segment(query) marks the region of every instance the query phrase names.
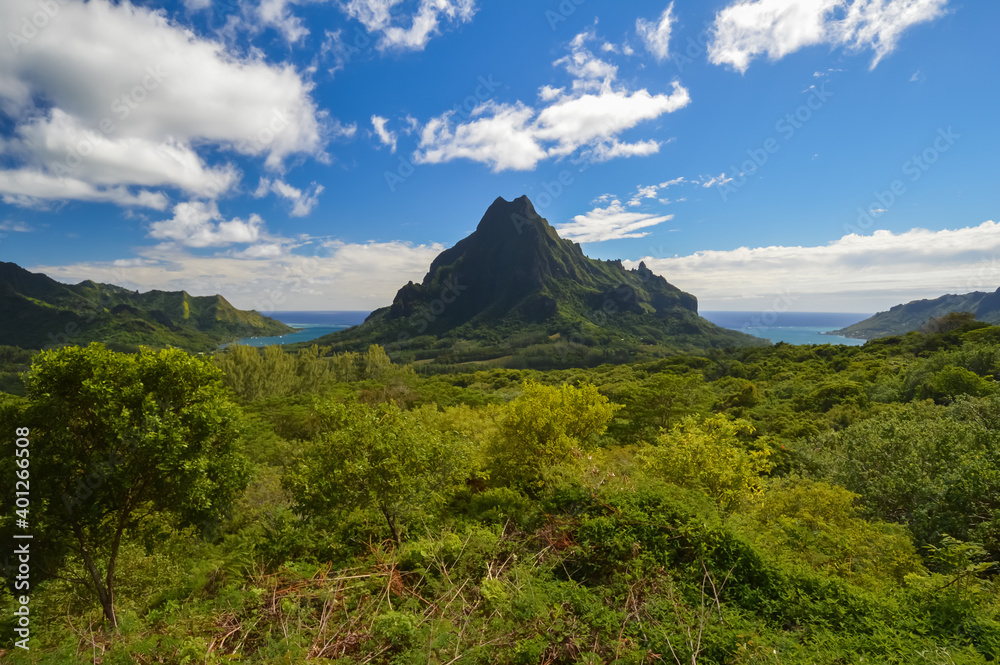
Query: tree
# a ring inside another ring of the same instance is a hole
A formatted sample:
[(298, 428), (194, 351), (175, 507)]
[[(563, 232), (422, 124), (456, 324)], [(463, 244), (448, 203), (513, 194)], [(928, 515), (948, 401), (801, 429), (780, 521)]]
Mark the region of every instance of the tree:
[(878, 519), (906, 524), (911, 530), (918, 545), (938, 544), (946, 534), (961, 540), (980, 542), (994, 558), (1000, 556), (1000, 436), (996, 433), (1000, 420), (1000, 397), (977, 398), (963, 397), (947, 410), (927, 403), (916, 403), (880, 413), (878, 417), (857, 422), (832, 438), (823, 453), (829, 466), (831, 480), (860, 495), (867, 515)]
[(975, 314), (970, 312), (950, 312), (949, 314), (939, 317), (931, 318), (919, 327), (918, 331), (926, 335), (947, 333), (977, 323)]
[(946, 404), (952, 402), (959, 396), (966, 395), (976, 397), (986, 396), (993, 392), (995, 387), (993, 383), (962, 367), (947, 366), (933, 374), (917, 387), (917, 396), (922, 399), (932, 399), (941, 404)]
[(604, 432), (616, 412), (624, 407), (612, 403), (592, 385), (550, 387), (530, 381), (525, 381), (521, 395), (495, 412), (497, 435), (489, 444), (487, 452), (495, 475), (514, 484), (536, 484), (545, 469), (563, 463), (596, 445), (594, 438)]
[(27, 381), (28, 404), (24, 416), (31, 426), (32, 492), (42, 519), (66, 536), (59, 544), (81, 559), (90, 576), (79, 580), (98, 598), (105, 617), (115, 628), (115, 567), (124, 534), (152, 513), (167, 513), (183, 525), (203, 525), (221, 516), (237, 493), (247, 486), (248, 464), (238, 449), (241, 412), (226, 396), (218, 369), (179, 350), (153, 351), (145, 348), (139, 355), (117, 354), (96, 343), (85, 348), (71, 347), (41, 353), (34, 362)]
[(711, 496), (725, 509), (730, 509), (759, 495), (763, 490), (762, 476), (771, 471), (770, 449), (764, 445), (754, 450), (741, 441), (754, 433), (754, 427), (746, 420), (731, 420), (721, 415), (716, 415), (699, 422), (695, 417), (688, 417), (668, 432), (664, 432), (657, 438), (657, 445), (645, 447), (639, 455), (651, 475), (681, 486), (699, 489)]
[(335, 510), (376, 508), (384, 519), (394, 541), (401, 543), (403, 520), (420, 510), (442, 504), (468, 473), (470, 456), (460, 437), (447, 435), (426, 427), (416, 413), (404, 411), (393, 402), (374, 405), (325, 401), (317, 405), (317, 413), (326, 431), (306, 446), (298, 468), (287, 475), (284, 482), (293, 495), (300, 513), (316, 516)]

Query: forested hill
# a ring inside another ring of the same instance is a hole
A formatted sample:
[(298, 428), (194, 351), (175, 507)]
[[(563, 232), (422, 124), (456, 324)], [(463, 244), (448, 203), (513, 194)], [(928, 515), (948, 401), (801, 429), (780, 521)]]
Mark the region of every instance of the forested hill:
[(294, 330), (284, 324), (253, 311), (238, 310), (221, 296), (192, 296), (185, 292), (152, 291), (141, 293), (118, 286), (87, 281), (74, 285), (60, 283), (43, 274), (30, 272), (13, 263), (0, 262), (0, 344), (34, 349), (63, 344), (82, 344), (98, 341), (121, 347), (148, 345), (159, 347), (173, 346), (192, 351), (214, 350), (220, 343), (251, 336), (266, 336), (286, 334)]
[(902, 335), (919, 329), (933, 318), (940, 318), (952, 313), (968, 312), (975, 315), (977, 320), (993, 324), (1000, 323), (1000, 288), (995, 292), (974, 292), (960, 295), (950, 294), (934, 299), (924, 299), (894, 306), (888, 311), (879, 313), (865, 320), (831, 333), (858, 339), (872, 339), (894, 335)]
[(696, 297), (677, 288), (642, 264), (629, 271), (618, 261), (601, 261), (585, 257), (579, 244), (560, 238), (555, 229), (537, 213), (530, 200), (525, 195), (510, 202), (498, 197), (483, 216), (474, 232), (437, 257), (420, 284), (411, 282), (400, 288), (391, 305), (376, 311), (360, 326), (319, 340), (337, 351), (363, 350), (374, 343), (385, 346), (395, 360), (446, 363), (520, 358), (524, 364), (541, 363), (558, 355), (577, 363), (598, 348), (604, 361), (620, 361), (660, 353), (767, 344), (758, 338), (716, 326), (698, 315)]

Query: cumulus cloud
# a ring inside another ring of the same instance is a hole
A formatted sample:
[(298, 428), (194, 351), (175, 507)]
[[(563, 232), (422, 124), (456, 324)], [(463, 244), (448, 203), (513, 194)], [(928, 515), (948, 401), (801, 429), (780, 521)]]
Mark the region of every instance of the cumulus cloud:
[(645, 237), (650, 233), (642, 230), (673, 219), (673, 215), (655, 215), (626, 211), (620, 200), (614, 198), (606, 208), (597, 207), (585, 214), (575, 216), (571, 222), (555, 226), (560, 236), (578, 242), (600, 242), (619, 239)]
[(417, 163), (443, 163), (458, 159), (467, 159), (489, 165), (494, 171), (534, 169), (541, 160), (568, 156), (584, 148), (593, 161), (653, 154), (659, 150), (660, 143), (653, 140), (622, 142), (619, 135), (646, 121), (655, 119), (684, 107), (691, 101), (688, 91), (675, 81), (669, 93), (652, 94), (646, 89), (632, 90), (617, 82), (617, 67), (595, 56), (585, 45), (594, 38), (593, 33), (581, 33), (570, 43), (570, 54), (555, 61), (555, 65), (564, 68), (572, 79), (571, 90), (546, 86), (538, 90), (543, 106), (536, 108), (520, 102), (504, 103), (488, 100), (473, 109), (466, 120), (454, 122), (454, 110), (432, 119), (423, 127), (418, 148), (413, 157)]
[[(10, 138), (0, 141), (5, 166), (0, 172), (0, 193), (7, 202), (25, 204), (47, 199), (76, 199), (165, 208), (167, 199), (161, 189), (171, 189), (189, 195), (213, 198), (235, 187), (240, 173), (229, 163), (208, 164), (202, 150), (217, 148), (263, 159), (268, 166), (278, 170), (289, 156), (305, 154), (322, 157), (324, 139), (323, 116), (311, 98), (312, 84), (291, 66), (268, 64), (254, 57), (237, 57), (219, 42), (199, 37), (155, 11), (125, 3), (116, 5), (105, 0), (68, 0), (32, 38), (10, 37), (10, 48), (0, 49), (0, 109), (15, 122)], [(8, 0), (0, 5), (0, 24), (17, 25), (21, 17), (39, 11), (34, 0)]]
[(153, 223), (149, 228), (149, 235), (153, 238), (170, 241), (183, 246), (199, 248), (255, 243), (262, 239), (265, 235), (263, 219), (258, 215), (252, 214), (246, 222), (238, 218), (225, 220), (214, 202), (191, 201), (177, 204), (173, 211), (174, 215), (171, 219)]
[(642, 18), (636, 20), (636, 30), (647, 50), (659, 61), (663, 61), (669, 57), (669, 46), (674, 18), (673, 13), (674, 5), (672, 1), (655, 23)]
[(743, 73), (752, 60), (761, 55), (777, 60), (804, 47), (822, 44), (845, 46), (854, 50), (871, 49), (874, 53), (871, 69), (895, 49), (903, 32), (914, 25), (932, 20), (943, 15), (948, 0), (739, 0), (722, 10), (716, 15), (708, 57), (713, 64), (726, 64)]
[(439, 33), (443, 24), (459, 24), (471, 21), (476, 11), (475, 0), (420, 0), (416, 3), (405, 0), (350, 0), (342, 6), (347, 14), (361, 23), (369, 33), (378, 34), (378, 48), (384, 50), (393, 49), (419, 51), (424, 49), (432, 37)]
[[(981, 290), (995, 291), (1000, 284), (1000, 224), (988, 220), (978, 226), (932, 231), (918, 228), (898, 234), (882, 230), (869, 235), (851, 234), (822, 246), (797, 246), (743, 247), (726, 251), (703, 251), (685, 256), (664, 259), (665, 249), (643, 259), (649, 268), (684, 290), (697, 294), (706, 309), (746, 309), (770, 306), (776, 294), (785, 294), (799, 311), (827, 311), (872, 312), (914, 299)], [(639, 261), (628, 262), (633, 268)]]

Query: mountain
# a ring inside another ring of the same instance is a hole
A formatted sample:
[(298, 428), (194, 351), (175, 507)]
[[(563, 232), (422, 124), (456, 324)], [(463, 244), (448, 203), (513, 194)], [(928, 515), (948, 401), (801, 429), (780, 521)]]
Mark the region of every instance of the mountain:
[(1000, 323), (1000, 289), (994, 292), (974, 292), (961, 295), (948, 294), (935, 299), (918, 300), (895, 306), (885, 312), (881, 312), (863, 321), (830, 333), (858, 339), (872, 339), (895, 335), (901, 335), (918, 329), (932, 318), (939, 318), (954, 312), (968, 312), (974, 314), (977, 320), (996, 325)]
[(585, 257), (579, 244), (563, 239), (535, 210), (527, 196), (509, 202), (499, 197), (484, 215), (473, 233), (439, 255), (420, 284), (409, 282), (398, 291), (391, 305), (373, 312), (363, 325), (316, 340), (337, 350), (357, 350), (373, 343), (383, 344), (398, 360), (447, 363), (488, 360), (507, 363), (517, 356), (523, 365), (534, 358), (571, 357), (586, 356), (593, 360), (629, 359), (642, 354), (654, 356), (705, 348), (767, 344), (758, 338), (716, 326), (697, 315), (697, 299), (657, 276), (642, 263), (637, 269), (627, 270), (620, 261), (601, 261)]
[(237, 310), (221, 296), (194, 297), (185, 292), (152, 291), (141, 293), (117, 286), (86, 281), (73, 285), (62, 284), (42, 274), (30, 272), (13, 263), (0, 262), (0, 344), (32, 349), (63, 344), (86, 344), (94, 340), (124, 347), (140, 345), (178, 347), (193, 351), (211, 351), (221, 343), (251, 336), (284, 335), (294, 330), (284, 324), (255, 312)]

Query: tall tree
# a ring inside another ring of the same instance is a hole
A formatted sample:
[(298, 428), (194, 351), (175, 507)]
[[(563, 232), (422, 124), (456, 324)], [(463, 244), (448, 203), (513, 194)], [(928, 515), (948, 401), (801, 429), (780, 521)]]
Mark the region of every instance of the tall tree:
[(27, 381), (28, 405), (24, 416), (31, 425), (32, 492), (47, 527), (66, 535), (60, 543), (81, 560), (89, 576), (81, 580), (97, 598), (108, 621), (116, 627), (115, 600), (116, 563), (124, 535), (142, 519), (155, 512), (170, 513), (181, 525), (203, 525), (221, 516), (234, 496), (248, 484), (248, 463), (239, 451), (240, 411), (226, 396), (218, 369), (179, 350), (143, 351), (137, 355), (113, 353), (97, 343), (86, 347), (70, 347), (42, 353), (36, 358)]

